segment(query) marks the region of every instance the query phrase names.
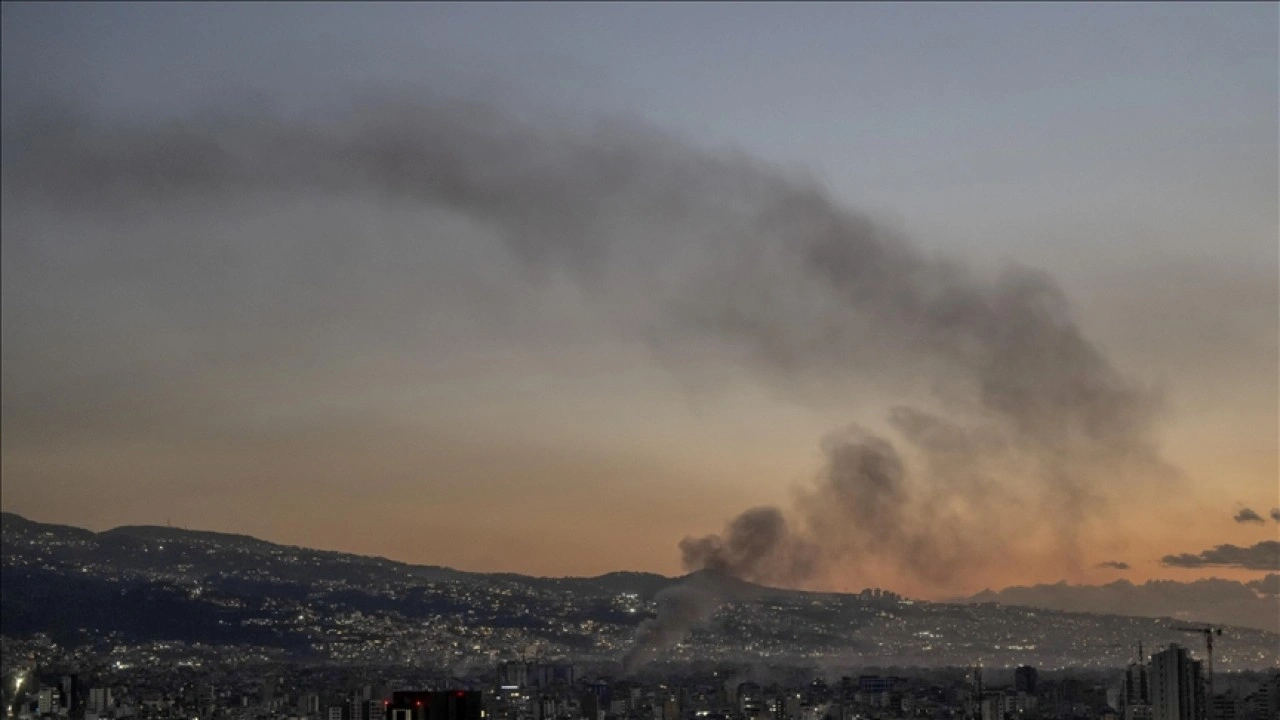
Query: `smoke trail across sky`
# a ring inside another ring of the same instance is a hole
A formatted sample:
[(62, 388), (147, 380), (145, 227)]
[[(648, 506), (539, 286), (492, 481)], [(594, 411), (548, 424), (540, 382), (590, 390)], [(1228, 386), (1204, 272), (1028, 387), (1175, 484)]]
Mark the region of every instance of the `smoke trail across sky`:
[[(301, 198), (338, 197), (444, 213), (499, 241), (530, 270), (565, 272), (627, 329), (677, 359), (691, 347), (716, 347), (769, 383), (806, 397), (871, 381), (915, 389), (883, 419), (850, 411), (857, 424), (833, 432), (820, 444), (826, 461), (812, 482), (796, 489), (790, 506), (749, 508), (716, 535), (686, 538), (679, 546), (685, 565), (758, 582), (796, 585), (857, 576), (864, 566), (892, 565), (943, 590), (998, 563), (1050, 563), (1065, 569), (1081, 567), (1080, 540), (1115, 492), (1136, 492), (1177, 475), (1160, 458), (1150, 435), (1160, 404), (1154, 392), (1119, 373), (1076, 324), (1065, 296), (1047, 274), (1015, 266), (992, 278), (923, 252), (901, 235), (835, 203), (819, 184), (734, 155), (704, 152), (650, 129), (605, 124), (573, 129), (521, 120), (476, 105), (388, 99), (300, 120), (248, 110), (150, 124), (109, 121), (74, 113), (44, 113), (6, 124), (5, 194), (48, 211), (119, 218), (202, 209), (228, 213), (266, 204), (285, 207)], [(641, 632), (642, 655), (674, 642), (714, 604), (676, 594), (664, 599), (663, 614)], [(171, 238), (149, 237), (122, 259), (109, 247), (87, 248), (114, 263), (163, 256)], [(252, 239), (242, 245), (199, 249), (207, 259), (253, 257)], [(414, 282), (407, 276), (377, 278), (386, 286)], [(6, 239), (6, 253), (38, 252)], [(995, 498), (1018, 512), (992, 512)], [(308, 256), (342, 251), (309, 246)], [(225, 272), (248, 272), (232, 261)]]

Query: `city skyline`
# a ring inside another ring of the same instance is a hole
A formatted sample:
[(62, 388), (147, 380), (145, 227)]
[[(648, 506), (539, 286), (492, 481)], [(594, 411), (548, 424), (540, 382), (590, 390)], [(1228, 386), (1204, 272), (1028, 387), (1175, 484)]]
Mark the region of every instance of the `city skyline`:
[[(683, 574), (682, 558), (769, 584), (839, 590), (878, 586), (931, 600), (1005, 586), (1223, 577), (1246, 582), (1278, 570), (1280, 299), (1276, 162), (1280, 76), (1276, 5), (691, 6), (499, 5), (94, 6), (4, 4), (3, 508), (36, 520), (100, 529), (132, 524), (172, 524), (467, 570), (584, 576), (624, 569)], [(770, 554), (745, 559), (722, 534), (735, 518), (766, 523)], [(869, 495), (869, 465), (896, 484), (883, 496)], [(790, 247), (804, 248), (819, 270), (791, 266)], [(870, 257), (889, 288), (859, 274)], [(855, 485), (848, 514), (825, 515)], [(430, 174), (453, 161), (461, 169), (453, 180)]]

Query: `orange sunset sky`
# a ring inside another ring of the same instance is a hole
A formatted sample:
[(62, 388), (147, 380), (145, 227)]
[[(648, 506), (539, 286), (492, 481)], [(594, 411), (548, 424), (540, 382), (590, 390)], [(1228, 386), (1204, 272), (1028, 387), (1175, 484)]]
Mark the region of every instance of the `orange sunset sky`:
[[(3, 389), (0, 505), (33, 520), (99, 529), (161, 523), (475, 571), (584, 576), (619, 570), (682, 574), (679, 540), (719, 532), (736, 513), (760, 504), (792, 509), (823, 467), (822, 438), (853, 423), (891, 435), (886, 416), (903, 403), (1006, 423), (1018, 416), (974, 395), (963, 342), (912, 345), (916, 322), (829, 289), (821, 268), (786, 264), (844, 219), (926, 271), (850, 274), (891, 299), (911, 278), (959, 265), (957, 286), (998, 301), (1002, 269), (1037, 267), (1068, 299), (1064, 315), (1037, 319), (1054, 328), (1074, 327), (1123, 379), (1161, 402), (1139, 434), (1167, 465), (1159, 478), (1092, 465), (1080, 522), (1064, 523), (1050, 493), (1003, 465), (991, 474), (994, 491), (962, 526), (983, 535), (974, 569), (937, 581), (873, 552), (841, 560), (801, 584), (846, 591), (874, 585), (929, 599), (1032, 583), (1261, 578), (1263, 569), (1162, 566), (1163, 556), (1280, 539), (1280, 522), (1236, 523), (1237, 511), (1280, 508), (1277, 46), (1275, 4), (974, 5), (437, 5), (304, 5), (4, 6)], [(387, 132), (396, 138), (385, 166), (367, 159)], [(809, 352), (832, 338), (842, 343), (827, 363)], [(431, 174), (454, 161), (462, 168), (453, 186)], [(904, 523), (933, 492), (918, 485)]]

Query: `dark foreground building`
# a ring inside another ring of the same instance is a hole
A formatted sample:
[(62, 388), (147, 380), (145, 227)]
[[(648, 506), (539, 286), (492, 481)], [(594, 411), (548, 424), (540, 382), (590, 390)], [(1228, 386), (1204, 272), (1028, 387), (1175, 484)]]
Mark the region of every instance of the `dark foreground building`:
[(387, 707), (386, 720), (480, 720), (482, 717), (481, 692), (457, 690), (459, 691), (395, 691)]

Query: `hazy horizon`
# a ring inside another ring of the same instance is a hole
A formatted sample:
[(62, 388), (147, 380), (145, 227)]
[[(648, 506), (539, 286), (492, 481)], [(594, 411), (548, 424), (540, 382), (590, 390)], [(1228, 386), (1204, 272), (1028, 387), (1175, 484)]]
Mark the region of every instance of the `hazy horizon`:
[[(466, 573), (481, 574), (513, 574), (536, 578), (555, 579), (594, 578), (614, 574), (649, 574), (671, 579), (676, 579), (699, 572), (719, 572), (711, 568), (670, 573), (623, 569), (615, 569), (593, 574), (544, 575), (498, 570), (478, 570), (426, 562), (409, 562), (397, 558), (378, 555), (360, 555), (364, 557), (387, 560), (412, 566), (439, 567)], [(98, 533), (127, 528), (141, 528), (175, 530), (186, 532), (209, 533), (240, 537), (247, 537), (277, 545), (321, 552), (333, 552), (341, 554), (355, 554), (342, 549), (296, 545), (276, 542), (266, 538), (193, 526), (181, 526), (169, 523), (142, 523), (126, 525), (116, 525), (98, 529), (49, 522), (4, 510), (9, 513), (33, 523), (76, 528)], [(1119, 583), (1140, 587), (1149, 583), (1176, 582), (1180, 581), (1155, 579), (1137, 583), (1123, 576), (1095, 584), (1071, 584), (1064, 580), (1053, 583), (1043, 583), (1028, 585), (1011, 585), (1007, 588), (983, 588), (971, 594), (975, 596), (988, 592), (998, 593), (1007, 590), (1024, 590), (1065, 585), (1072, 588), (1098, 588)], [(826, 590), (800, 590), (804, 592), (830, 592), (842, 594), (856, 594), (864, 590), (881, 590), (893, 592), (893, 588), (866, 587)], [(1191, 583), (1200, 580), (1236, 583), (1240, 581), (1213, 573), (1226, 568), (1214, 568), (1209, 574), (1186, 582)], [(957, 596), (932, 598), (936, 603), (970, 599), (968, 595)], [(1263, 577), (1280, 578), (1280, 574), (1266, 573)]]

